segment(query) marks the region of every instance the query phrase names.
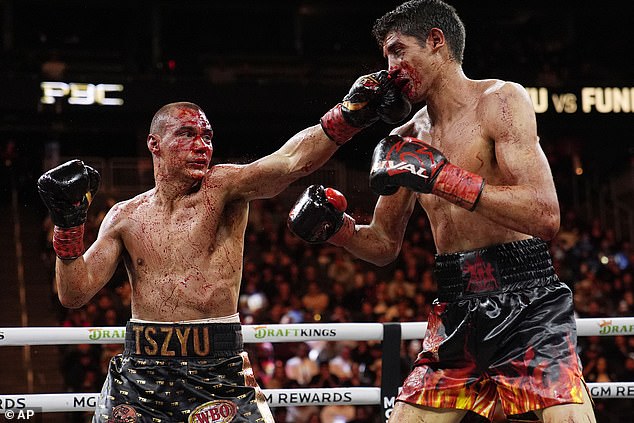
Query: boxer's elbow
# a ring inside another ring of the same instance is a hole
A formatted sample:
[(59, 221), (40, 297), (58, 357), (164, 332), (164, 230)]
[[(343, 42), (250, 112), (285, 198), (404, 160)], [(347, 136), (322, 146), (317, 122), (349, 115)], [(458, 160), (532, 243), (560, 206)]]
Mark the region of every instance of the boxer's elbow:
[(540, 223), (536, 229), (536, 233), (534, 235), (546, 241), (550, 241), (555, 237), (559, 230), (560, 226), (560, 219), (558, 211), (557, 212), (553, 212), (545, 213), (544, 217), (540, 219)]
[(374, 265), (382, 267), (390, 264), (395, 261), (398, 256), (400, 252), (400, 244), (396, 242), (387, 242), (379, 247), (374, 249), (370, 255), (365, 259)]
[(58, 298), (61, 304), (66, 308), (74, 309), (79, 308), (85, 305), (89, 300), (82, 295), (77, 295), (76, 293), (72, 293), (67, 290), (60, 289), (58, 284)]
[(74, 309), (79, 308), (86, 304), (88, 302), (76, 297), (58, 295), (60, 302), (65, 308)]

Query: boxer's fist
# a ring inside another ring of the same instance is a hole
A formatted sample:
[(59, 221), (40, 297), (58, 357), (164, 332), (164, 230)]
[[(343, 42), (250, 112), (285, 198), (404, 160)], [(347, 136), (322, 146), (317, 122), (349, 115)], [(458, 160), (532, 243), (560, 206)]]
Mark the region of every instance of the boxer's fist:
[(342, 101), (324, 115), (321, 120), (321, 124), (324, 131), (330, 138), (338, 144), (343, 144), (364, 128), (381, 119), (388, 123), (393, 124), (404, 120), (411, 111), (411, 104), (401, 91), (402, 85), (397, 83), (396, 73), (391, 73), (384, 70), (358, 78)]
[(399, 187), (405, 187), (420, 193), (432, 193), (468, 210), (474, 210), (485, 184), (483, 177), (451, 164), (440, 151), (420, 140), (410, 137), (402, 137), (398, 135), (391, 135), (380, 141), (374, 151), (370, 176), (370, 188), (379, 195), (390, 195), (396, 192)]
[(337, 245), (343, 244), (354, 230), (354, 219), (344, 213), (348, 203), (342, 193), (332, 188), (325, 188), (321, 185), (311, 185), (301, 195), (289, 213), (288, 222), (289, 229), (300, 238), (310, 243), (319, 243), (328, 241)]
[(53, 224), (61, 228), (69, 228), (78, 226), (85, 223), (88, 209), (93, 197), (99, 188), (100, 176), (96, 170), (86, 165), (80, 160), (72, 160), (48, 171), (39, 178), (37, 184), (40, 196), (50, 212)]
[(384, 93), (377, 107), (377, 113), (382, 121), (389, 124), (396, 124), (405, 120), (410, 113), (412, 108), (411, 104), (402, 91), (403, 83), (398, 81), (396, 78), (397, 73), (391, 72), (386, 76), (391, 81), (386, 86)]

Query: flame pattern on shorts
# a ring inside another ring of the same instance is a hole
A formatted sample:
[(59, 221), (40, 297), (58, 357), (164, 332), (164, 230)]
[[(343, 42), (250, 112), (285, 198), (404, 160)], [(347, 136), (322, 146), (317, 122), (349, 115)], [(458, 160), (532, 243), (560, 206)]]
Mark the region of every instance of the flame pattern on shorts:
[(450, 303), (436, 303), (429, 319), (422, 350), (412, 371), (405, 380), (398, 400), (430, 407), (470, 410), (490, 419), (493, 415), (497, 399), (501, 400), (506, 415), (518, 415), (559, 404), (583, 402), (582, 391), (586, 388), (582, 376), (582, 367), (576, 352), (576, 332), (570, 290), (560, 282), (552, 286), (510, 293), (497, 294)]

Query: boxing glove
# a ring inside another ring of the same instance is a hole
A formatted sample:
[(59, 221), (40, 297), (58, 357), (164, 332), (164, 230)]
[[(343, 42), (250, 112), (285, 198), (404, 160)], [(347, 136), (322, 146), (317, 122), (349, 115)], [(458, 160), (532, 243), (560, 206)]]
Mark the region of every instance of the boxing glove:
[(327, 136), (339, 145), (345, 143), (364, 128), (369, 126), (380, 119), (390, 124), (395, 124), (405, 119), (411, 111), (411, 104), (401, 91), (403, 85), (397, 81), (396, 73), (383, 70), (378, 72), (358, 78), (342, 101), (326, 113), (320, 120), (323, 129)]
[(354, 231), (355, 225), (355, 220), (344, 212), (347, 207), (347, 202), (343, 194), (332, 188), (325, 188), (321, 185), (311, 185), (301, 195), (289, 213), (288, 222), (289, 229), (298, 237), (309, 243), (321, 243), (327, 241), (335, 245), (343, 245), (350, 237)]
[(54, 225), (53, 247), (56, 253), (61, 259), (73, 259), (83, 255), (83, 239), (84, 225), (86, 221), (88, 208), (99, 187), (100, 181), (100, 175), (95, 169), (86, 165), (80, 160), (72, 160), (46, 172), (38, 180), (37, 185), (39, 194), (49, 211)]
[(450, 163), (440, 151), (422, 141), (415, 138), (392, 135), (381, 140), (374, 150), (370, 178), (370, 188), (379, 195), (390, 195), (396, 192), (399, 187), (406, 187), (416, 192), (434, 194), (470, 211), (474, 210), (484, 187), (485, 181), (481, 176), (463, 169)]

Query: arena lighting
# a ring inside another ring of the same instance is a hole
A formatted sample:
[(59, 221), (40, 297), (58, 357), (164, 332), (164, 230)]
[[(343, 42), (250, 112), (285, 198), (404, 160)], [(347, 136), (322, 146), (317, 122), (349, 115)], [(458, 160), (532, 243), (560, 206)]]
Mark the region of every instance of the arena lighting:
[(111, 92), (123, 92), (125, 87), (121, 84), (103, 84), (81, 83), (68, 83), (56, 81), (44, 81), (39, 84), (43, 92), (39, 103), (46, 104), (53, 104), (66, 98), (67, 104), (82, 106), (91, 105), (114, 106), (123, 106), (124, 100), (118, 97), (108, 96)]

